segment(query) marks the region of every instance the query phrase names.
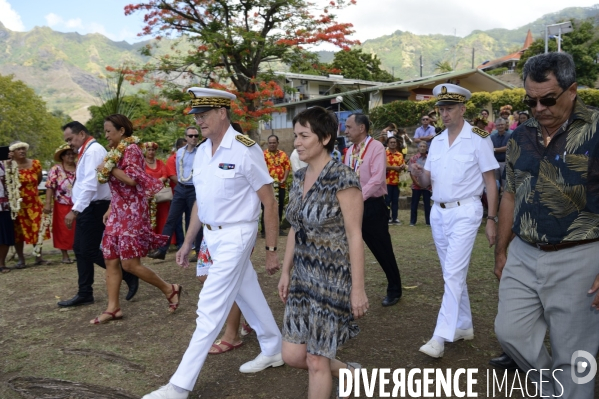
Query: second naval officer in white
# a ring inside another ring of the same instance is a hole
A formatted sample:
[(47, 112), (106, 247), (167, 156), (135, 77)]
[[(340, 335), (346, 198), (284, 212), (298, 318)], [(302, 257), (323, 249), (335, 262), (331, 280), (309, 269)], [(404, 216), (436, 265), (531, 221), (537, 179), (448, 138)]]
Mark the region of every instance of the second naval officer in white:
[(262, 151), (258, 145), (246, 136), (238, 133), (231, 127), (229, 109), (234, 95), (224, 91), (194, 87), (187, 90), (192, 96), (192, 113), (206, 140), (199, 147), (193, 163), (193, 181), (196, 191), (196, 203), (193, 208), (190, 227), (183, 245), (177, 254), (177, 264), (188, 267), (188, 256), (193, 241), (202, 223), (204, 224), (204, 238), (213, 261), (209, 277), (204, 284), (198, 304), (196, 330), (177, 370), (170, 380), (169, 384), (145, 396), (144, 399), (185, 399), (193, 388), (212, 344), (223, 326), (234, 301), (238, 304), (247, 321), (256, 332), (262, 352), (253, 360), (242, 365), (240, 371), (244, 373), (258, 372), (268, 367), (275, 367), (283, 365), (281, 354), (282, 339), (281, 334), (259, 285), (256, 273), (249, 258), (256, 241), (261, 201), (264, 206), (266, 229), (266, 268), (270, 275), (279, 270), (280, 264), (276, 249), (279, 222), (277, 206), (272, 185), (273, 180), (268, 172)]
[(471, 96), (470, 90), (451, 84), (440, 84), (432, 90), (437, 99), (436, 105), (446, 129), (432, 140), (424, 170), (419, 164), (413, 167), (422, 186), (432, 185), (432, 198), (434, 202), (430, 217), (433, 237), (441, 264), (444, 281), (444, 293), (434, 334), (431, 340), (420, 348), (421, 352), (436, 358), (443, 356), (445, 342), (454, 342), (462, 339), (466, 340), (474, 337), (472, 318), (466, 280), (471, 254), (479, 227), (483, 216), (481, 197), (485, 188), (488, 202), (488, 216), (485, 230), (488, 241), (491, 246), (495, 243), (497, 215), (498, 195), (493, 171), (499, 167), (493, 152), (493, 145), (488, 132), (471, 125), (462, 118), (466, 109), (464, 104)]

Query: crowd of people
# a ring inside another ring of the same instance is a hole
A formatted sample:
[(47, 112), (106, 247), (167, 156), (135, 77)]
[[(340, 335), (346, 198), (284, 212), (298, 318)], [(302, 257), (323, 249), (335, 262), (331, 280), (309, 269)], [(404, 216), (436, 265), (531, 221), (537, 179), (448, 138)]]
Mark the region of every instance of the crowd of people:
[[(448, 83), (435, 86), (436, 111), (422, 116), (413, 138), (416, 152), (410, 156), (411, 138), (392, 122), (375, 139), (368, 116), (358, 112), (347, 118), (344, 134), (352, 144), (341, 153), (336, 147), (338, 123), (335, 115), (322, 107), (311, 107), (293, 118), (294, 150), (289, 157), (278, 148), (279, 138), (272, 134), (264, 151), (231, 121), (231, 92), (191, 87), (191, 113), (198, 127), (187, 127), (185, 140), (165, 164), (156, 158), (157, 143), (142, 143), (133, 133), (132, 122), (122, 115), (107, 116), (104, 126), (109, 152), (77, 121), (63, 126), (65, 145), (57, 148), (48, 178), (45, 205), (39, 200), (40, 162), (27, 158), (28, 144), (19, 141), (9, 145), (10, 159), (0, 164), (0, 272), (7, 272), (5, 261), (9, 246), (15, 246), (21, 268), (24, 264), (23, 243), (37, 244), (50, 236), (50, 214), (55, 247), (61, 250), (63, 263), (70, 263), (69, 250), (75, 251), (79, 287), (75, 297), (58, 303), (62, 308), (93, 303), (93, 264), (106, 268), (107, 309), (89, 322), (95, 326), (124, 318), (118, 294), (122, 279), (128, 284), (127, 301), (135, 295), (140, 279), (162, 291), (171, 313), (178, 309), (183, 286), (165, 281), (140, 261), (145, 256), (164, 260), (170, 244), (177, 244), (176, 263), (184, 268), (195, 262), (197, 278), (204, 283), (198, 303), (196, 328), (178, 367), (168, 383), (143, 399), (187, 399), (209, 354), (222, 354), (242, 345), (241, 335), (254, 329), (261, 349), (256, 358), (240, 366), (241, 373), (253, 373), (285, 364), (308, 371), (308, 398), (329, 398), (341, 369), (357, 371), (362, 365), (337, 359), (339, 346), (360, 333), (356, 321), (366, 315), (371, 304), (365, 292), (364, 242), (384, 271), (388, 285), (381, 306), (397, 305), (404, 292), (388, 225), (400, 224), (398, 213), (401, 173), (408, 172), (411, 178), (410, 227), (416, 224), (420, 198), (424, 201), (424, 222), (430, 226), (444, 280), (444, 292), (432, 337), (419, 351), (435, 359), (443, 356), (446, 343), (474, 339), (474, 326), (466, 281), (473, 246), (482, 221), (489, 246), (495, 245), (495, 273), (500, 282), (496, 333), (504, 354), (491, 362), (496, 367), (542, 370), (528, 377), (544, 388), (543, 395), (587, 399), (594, 398), (594, 382), (578, 383), (569, 379), (577, 350), (597, 355), (599, 343), (591, 332), (598, 325), (599, 285), (597, 218), (599, 214), (599, 136), (596, 131), (597, 110), (587, 108), (577, 95), (573, 60), (563, 52), (531, 57), (524, 67), (525, 100), (533, 115), (504, 106), (493, 123), (486, 108), (471, 123), (463, 118), (471, 93), (465, 88)], [(261, 231), (264, 238), (266, 271), (271, 275), (280, 271), (278, 294), (285, 307), (281, 331), (263, 294), (250, 258)], [(283, 214), (290, 224), (282, 264), (277, 251), (277, 236), (281, 234)], [(544, 338), (549, 327), (551, 353), (546, 349)], [(45, 262), (38, 249), (36, 263)], [(444, 129), (433, 126), (438, 117)]]

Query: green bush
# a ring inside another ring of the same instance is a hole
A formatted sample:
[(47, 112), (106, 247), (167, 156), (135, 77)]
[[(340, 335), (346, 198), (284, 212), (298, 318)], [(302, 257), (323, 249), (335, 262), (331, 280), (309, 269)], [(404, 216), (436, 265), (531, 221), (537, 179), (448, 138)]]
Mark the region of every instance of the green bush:
[(494, 69), (486, 71), (485, 71), (486, 73), (493, 76), (497, 76), (503, 74), (503, 72), (507, 71), (509, 69), (506, 67), (503, 67)]

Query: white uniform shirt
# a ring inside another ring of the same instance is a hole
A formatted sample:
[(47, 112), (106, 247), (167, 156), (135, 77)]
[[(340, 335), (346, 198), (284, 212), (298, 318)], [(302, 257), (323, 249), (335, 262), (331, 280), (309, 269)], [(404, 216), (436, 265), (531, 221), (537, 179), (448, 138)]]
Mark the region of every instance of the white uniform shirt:
[(447, 129), (433, 139), (430, 146), (424, 169), (431, 172), (432, 190), (432, 199), (436, 202), (453, 202), (472, 197), (482, 195), (484, 187), (483, 173), (487, 171), (497, 169), (499, 166), (494, 156), (493, 145), (490, 137), (483, 138), (472, 132), (472, 126), (465, 121), (463, 128), (450, 147)]
[(73, 205), (72, 210), (82, 212), (89, 206), (90, 202), (100, 200), (111, 200), (111, 192), (108, 184), (100, 184), (97, 179), (97, 174), (96, 169), (102, 162), (107, 153), (106, 149), (100, 143), (96, 142), (89, 145), (77, 162), (76, 171), (76, 177), (72, 192), (72, 199)]
[(212, 142), (209, 138), (199, 147), (194, 160), (193, 169), (193, 183), (195, 187), (198, 216), (201, 222), (215, 226), (234, 223), (258, 221), (260, 210), (260, 200), (257, 194), (258, 190), (267, 184), (271, 184), (273, 180), (269, 174), (262, 150), (257, 144), (248, 147), (235, 139), (238, 134), (233, 128), (229, 127), (213, 157), (212, 154)]

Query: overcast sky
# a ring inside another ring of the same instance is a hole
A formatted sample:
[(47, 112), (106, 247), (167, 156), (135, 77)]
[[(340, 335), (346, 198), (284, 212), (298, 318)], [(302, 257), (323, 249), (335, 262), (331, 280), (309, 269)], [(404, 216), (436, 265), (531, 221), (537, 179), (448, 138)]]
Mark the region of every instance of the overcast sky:
[[(570, 2), (551, 0), (510, 0), (478, 2), (459, 0), (357, 0), (357, 5), (348, 7), (339, 13), (339, 21), (353, 23), (356, 32), (354, 38), (363, 41), (392, 33), (397, 30), (407, 31), (417, 34), (440, 34), (466, 36), (475, 29), (486, 30), (496, 28), (514, 29), (531, 22), (546, 14), (559, 11), (567, 7), (592, 7), (598, 0), (574, 0)], [(16, 31), (29, 31), (35, 26), (48, 26), (57, 31), (87, 33), (99, 32), (114, 40), (125, 40), (131, 43), (148, 38), (136, 36), (143, 26), (142, 14), (138, 13), (133, 16), (124, 16), (123, 8), (127, 4), (136, 2), (131, 0), (0, 0), (0, 21), (9, 29)], [(314, 0), (318, 2), (328, 3), (329, 0)]]

